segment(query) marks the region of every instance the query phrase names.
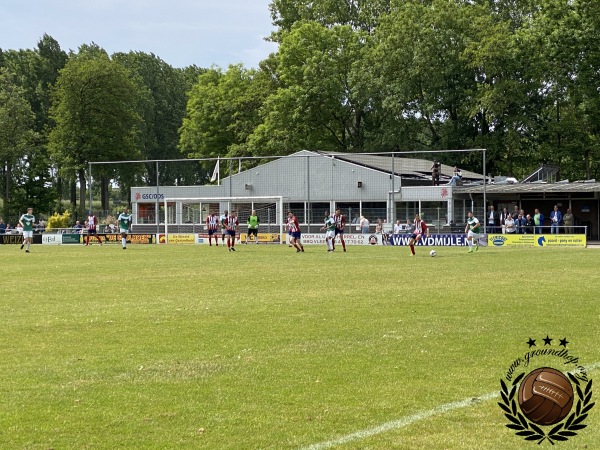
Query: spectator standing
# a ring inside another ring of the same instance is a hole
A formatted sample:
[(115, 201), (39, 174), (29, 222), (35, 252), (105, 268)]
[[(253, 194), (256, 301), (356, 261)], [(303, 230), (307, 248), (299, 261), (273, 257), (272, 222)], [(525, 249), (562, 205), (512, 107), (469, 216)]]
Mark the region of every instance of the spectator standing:
[(505, 234), (506, 232), (505, 227), (505, 223), (507, 218), (512, 216), (508, 213), (507, 208), (503, 208), (502, 212), (500, 214), (500, 224), (502, 229), (502, 233)]
[[(512, 213), (512, 217), (515, 223), (518, 217), (520, 212), (518, 207), (516, 204)], [(521, 212), (522, 214), (522, 211)]]
[(557, 205), (555, 205), (553, 210), (550, 214), (551, 226), (551, 234), (559, 234), (559, 228), (561, 221), (562, 223), (563, 217), (561, 211), (559, 210)]
[(530, 214), (527, 214), (525, 218), (525, 225), (524, 223), (523, 230), (524, 228), (523, 234), (534, 234), (534, 227), (535, 223), (533, 218), (532, 218)]
[(515, 234), (516, 232), (516, 223), (514, 219), (513, 220), (512, 215), (509, 214), (506, 218), (505, 221), (505, 233), (508, 234)]
[(489, 212), (487, 218), (487, 222), (489, 230), (487, 231), (490, 233), (497, 233), (498, 215), (498, 214), (495, 210), (493, 205), (492, 204), (489, 208)]
[(402, 227), (400, 219), (399, 221), (398, 219), (394, 225), (393, 230), (393, 234), (401, 234), (402, 232)]
[(574, 232), (574, 227), (573, 229), (574, 221), (574, 217), (569, 207), (566, 212), (563, 216), (563, 221), (565, 228), (565, 232), (568, 234), (573, 234)]
[(439, 186), (440, 174), (441, 165), (439, 161), (435, 160), (432, 165), (431, 169), (432, 173), (432, 177), (433, 185), (435, 186)]
[(3, 219), (0, 218), (0, 234), (5, 234), (6, 232), (6, 225), (3, 220)]
[(543, 230), (542, 230), (544, 218), (543, 214), (540, 212), (538, 208), (534, 209), (534, 214), (533, 219), (535, 228), (534, 230), (534, 234), (542, 234)]
[(361, 231), (362, 234), (368, 234), (369, 232), (370, 223), (369, 222), (365, 217), (361, 215), (360, 218), (360, 222), (359, 224)]
[(524, 215), (520, 213), (519, 213), (515, 222), (516, 233), (519, 234), (523, 234), (525, 233), (525, 229), (526, 219)]

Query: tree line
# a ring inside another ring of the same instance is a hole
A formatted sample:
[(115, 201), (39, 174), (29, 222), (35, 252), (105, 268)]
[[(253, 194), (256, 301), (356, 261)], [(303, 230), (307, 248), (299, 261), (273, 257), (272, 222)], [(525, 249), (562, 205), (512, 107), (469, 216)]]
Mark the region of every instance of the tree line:
[[(66, 53), (52, 37), (44, 35), (33, 50), (0, 50), (0, 152), (4, 216), (10, 216), (26, 203), (43, 212), (61, 208), (60, 200), (66, 198), (81, 211), (85, 203), (88, 161), (103, 161), (284, 155), (303, 149), (349, 152), (390, 152), (469, 148), (487, 148), (487, 172), (520, 177), (541, 163), (560, 165), (562, 179), (589, 179), (598, 176), (600, 149), (600, 2), (593, 0), (329, 0), (316, 2), (301, 0), (272, 0), (270, 10), (275, 30), (270, 37), (279, 48), (254, 69), (232, 64), (227, 68), (174, 68), (155, 55), (134, 51), (109, 55), (94, 43)], [(109, 209), (110, 184), (115, 182), (125, 191), (134, 184), (155, 184), (156, 172), (152, 164), (97, 166), (96, 184), (104, 209)], [(171, 165), (159, 174), (161, 184), (194, 184), (208, 182), (213, 169), (208, 162), (195, 165)], [(442, 162), (481, 171), (479, 157), (457, 154)]]

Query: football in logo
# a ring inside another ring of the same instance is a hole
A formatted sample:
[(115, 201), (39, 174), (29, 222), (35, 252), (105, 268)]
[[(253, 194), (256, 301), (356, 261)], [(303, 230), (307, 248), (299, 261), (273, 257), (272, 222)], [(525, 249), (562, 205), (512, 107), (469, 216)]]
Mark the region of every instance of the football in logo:
[(521, 384), (519, 391), (518, 399), (519, 405), (525, 417), (535, 423), (541, 425), (551, 425), (559, 422), (565, 418), (569, 413), (573, 404), (573, 400), (574, 394), (572, 386), (568, 378), (561, 372), (555, 369), (544, 367), (530, 372), (524, 379)]

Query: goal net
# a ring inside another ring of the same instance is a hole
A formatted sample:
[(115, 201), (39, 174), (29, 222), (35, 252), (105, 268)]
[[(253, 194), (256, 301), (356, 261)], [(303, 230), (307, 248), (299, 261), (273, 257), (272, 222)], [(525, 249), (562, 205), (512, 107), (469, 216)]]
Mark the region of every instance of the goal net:
[(165, 214), (165, 242), (168, 243), (169, 234), (206, 234), (205, 220), (212, 212), (220, 217), (225, 211), (236, 212), (240, 226), (240, 236), (243, 240), (248, 232), (247, 220), (254, 210), (260, 222), (258, 232), (259, 242), (270, 242), (285, 243), (285, 214), (283, 196), (269, 196), (265, 197), (215, 197), (181, 198), (164, 198), (163, 202)]

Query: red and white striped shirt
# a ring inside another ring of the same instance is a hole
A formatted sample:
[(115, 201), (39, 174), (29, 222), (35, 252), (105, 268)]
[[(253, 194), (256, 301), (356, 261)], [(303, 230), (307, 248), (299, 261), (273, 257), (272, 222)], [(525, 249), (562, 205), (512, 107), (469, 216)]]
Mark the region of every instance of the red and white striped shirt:
[(292, 232), (296, 232), (300, 231), (300, 228), (299, 223), (295, 216), (290, 217), (292, 218), (288, 218), (287, 226), (289, 231)]
[(225, 220), (225, 222), (227, 230), (230, 230), (235, 231), (237, 228), (239, 224), (237, 217), (228, 216)]
[(206, 225), (208, 230), (217, 230), (218, 228), (219, 223), (219, 219), (216, 215), (212, 214), (207, 217), (206, 221)]
[(427, 226), (425, 222), (419, 219), (415, 219), (414, 222), (414, 234), (421, 234), (421, 235), (425, 233), (427, 229)]

